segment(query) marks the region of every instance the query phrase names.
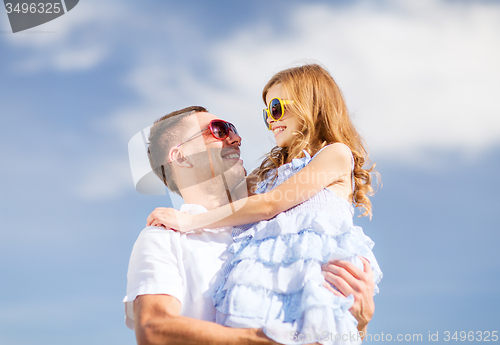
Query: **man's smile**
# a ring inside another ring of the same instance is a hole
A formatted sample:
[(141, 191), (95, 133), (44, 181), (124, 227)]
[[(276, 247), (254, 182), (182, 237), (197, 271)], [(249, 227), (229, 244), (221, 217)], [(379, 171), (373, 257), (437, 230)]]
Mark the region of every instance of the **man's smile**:
[(236, 160), (240, 160), (240, 154), (239, 150), (229, 149), (231, 150), (222, 150), (221, 153), (221, 157), (224, 159)]

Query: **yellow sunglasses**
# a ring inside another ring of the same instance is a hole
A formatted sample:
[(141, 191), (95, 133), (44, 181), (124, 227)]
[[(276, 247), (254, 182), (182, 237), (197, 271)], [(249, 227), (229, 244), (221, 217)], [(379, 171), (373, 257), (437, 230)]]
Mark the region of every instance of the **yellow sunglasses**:
[(268, 117), (271, 117), (274, 121), (278, 121), (283, 117), (284, 113), (284, 106), (287, 105), (291, 104), (295, 101), (291, 100), (281, 100), (281, 99), (277, 97), (272, 99), (269, 103), (268, 108), (263, 109), (263, 118), (265, 123), (269, 130), (271, 129), (271, 125), (267, 123)]

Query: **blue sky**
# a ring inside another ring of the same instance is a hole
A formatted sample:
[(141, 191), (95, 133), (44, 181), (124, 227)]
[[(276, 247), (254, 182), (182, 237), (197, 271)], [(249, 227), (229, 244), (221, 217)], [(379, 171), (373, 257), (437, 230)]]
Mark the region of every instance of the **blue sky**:
[(328, 68), (342, 89), (356, 125), (365, 138), (382, 177), (383, 187), (374, 198), (374, 218), (355, 220), (376, 243), (374, 250), (384, 274), (376, 300), (376, 313), (368, 331), (374, 334), (422, 334), (425, 341), (429, 332), (460, 331), (497, 331), (500, 283), (498, 201), (497, 173), (500, 169), (500, 28), (500, 3), (492, 1), (275, 1), (147, 2), (82, 0), (71, 12), (47, 24), (12, 35), (5, 12), (0, 10), (0, 196), (0, 345), (83, 344), (135, 344), (134, 334), (124, 326), (122, 301), (125, 291), (127, 266), (131, 248), (152, 208), (168, 204), (167, 197), (141, 195), (135, 191), (128, 160), (127, 145), (132, 136), (166, 113), (193, 104), (203, 105), (215, 114), (236, 124), (243, 138), (243, 158), (247, 169), (255, 168), (261, 156), (273, 146), (273, 139), (261, 123), (261, 88), (274, 73), (298, 62), (316, 60)]

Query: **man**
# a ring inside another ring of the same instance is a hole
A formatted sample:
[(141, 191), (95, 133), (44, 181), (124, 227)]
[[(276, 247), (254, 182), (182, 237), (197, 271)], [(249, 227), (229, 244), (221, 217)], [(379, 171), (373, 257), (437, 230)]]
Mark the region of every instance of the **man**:
[[(126, 304), (127, 326), (135, 328), (138, 344), (244, 344), (275, 344), (259, 329), (241, 329), (229, 328), (213, 323), (215, 310), (212, 301), (212, 296), (220, 280), (220, 268), (225, 258), (224, 250), (231, 242), (230, 229), (214, 229), (196, 233), (184, 234), (155, 227), (148, 227), (141, 232), (131, 255), (128, 276), (127, 295), (124, 300)], [(180, 210), (193, 214), (217, 208), (243, 196), (246, 188), (244, 181), (245, 171), (239, 156), (241, 139), (233, 126), (217, 118), (201, 107), (189, 107), (164, 116), (152, 125), (150, 137), (149, 158), (154, 171), (169, 189), (181, 195), (186, 203)], [(369, 265), (365, 265), (365, 273), (348, 263), (339, 262), (324, 268), (326, 280), (337, 287), (340, 292), (333, 289), (328, 283), (324, 285), (333, 293), (346, 296), (352, 293), (356, 299), (351, 311), (358, 322), (358, 329), (364, 331), (373, 313), (373, 281)]]

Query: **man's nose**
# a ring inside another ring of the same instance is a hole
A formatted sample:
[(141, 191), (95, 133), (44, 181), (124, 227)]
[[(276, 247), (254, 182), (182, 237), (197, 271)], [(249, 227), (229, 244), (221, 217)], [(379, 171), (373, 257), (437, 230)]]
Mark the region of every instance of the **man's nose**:
[(227, 139), (228, 144), (232, 146), (233, 145), (235, 145), (240, 146), (241, 142), (241, 137), (237, 134), (230, 130), (229, 133), (229, 135)]

